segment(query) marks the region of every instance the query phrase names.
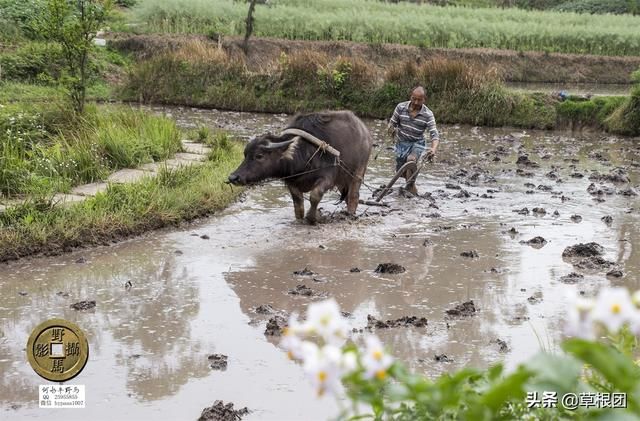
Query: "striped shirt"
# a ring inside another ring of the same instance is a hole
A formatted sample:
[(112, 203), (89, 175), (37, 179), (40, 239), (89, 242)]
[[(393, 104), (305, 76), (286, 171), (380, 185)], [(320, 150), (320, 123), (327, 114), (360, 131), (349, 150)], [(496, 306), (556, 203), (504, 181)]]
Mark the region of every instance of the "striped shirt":
[(409, 109), (410, 101), (406, 101), (398, 104), (395, 109), (392, 117), (390, 120), (390, 125), (397, 128), (397, 140), (401, 142), (413, 142), (424, 141), (424, 132), (428, 129), (431, 141), (440, 140), (433, 112), (423, 104), (422, 107), (414, 119), (410, 116)]

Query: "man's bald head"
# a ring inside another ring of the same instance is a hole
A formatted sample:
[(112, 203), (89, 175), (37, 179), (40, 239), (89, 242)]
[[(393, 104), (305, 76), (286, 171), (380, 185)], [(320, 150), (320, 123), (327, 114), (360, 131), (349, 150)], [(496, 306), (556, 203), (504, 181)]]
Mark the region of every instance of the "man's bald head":
[(421, 109), (424, 104), (426, 98), (425, 89), (421, 86), (417, 86), (412, 90), (410, 100), (411, 109), (417, 112)]
[(424, 98), (426, 95), (424, 88), (421, 86), (417, 86), (412, 90), (411, 95), (414, 96), (418, 97), (419, 96)]

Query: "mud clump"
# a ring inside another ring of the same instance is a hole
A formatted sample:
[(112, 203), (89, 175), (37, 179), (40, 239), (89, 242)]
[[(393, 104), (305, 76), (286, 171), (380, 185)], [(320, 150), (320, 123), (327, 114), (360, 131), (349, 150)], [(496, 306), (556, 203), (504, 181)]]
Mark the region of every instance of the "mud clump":
[(608, 272), (605, 275), (609, 277), (620, 278), (624, 276), (623, 272), (620, 270), (612, 270)]
[(287, 326), (287, 322), (285, 318), (279, 315), (276, 315), (268, 320), (264, 334), (268, 336), (279, 336), (283, 333), (283, 329)]
[(515, 173), (519, 176), (526, 177), (533, 177), (534, 175), (534, 173), (529, 171), (525, 171), (522, 169), (518, 168)]
[(566, 284), (574, 284), (584, 279), (584, 276), (575, 272), (571, 272), (570, 274), (562, 276), (560, 279), (560, 281)]
[(575, 214), (570, 217), (571, 221), (575, 223), (579, 223), (581, 222), (583, 218), (579, 215)]
[(507, 353), (510, 349), (507, 343), (503, 340), (499, 338), (493, 340), (492, 341), (491, 339), (490, 344), (494, 344), (498, 345), (499, 349), (499, 352), (503, 353)]
[(313, 296), (314, 294), (313, 290), (305, 285), (303, 284), (299, 284), (293, 289), (289, 290), (288, 294), (293, 295), (309, 296)]
[(463, 189), (462, 189), (456, 194), (452, 196), (455, 198), (468, 198), (471, 196), (469, 192)]
[(527, 298), (527, 301), (531, 304), (538, 304), (542, 302), (542, 293), (539, 292)]
[(515, 229), (517, 228), (513, 227), (508, 230), (508, 233), (514, 235), (520, 233)]
[(613, 218), (609, 215), (605, 216), (600, 219), (606, 224), (609, 225), (613, 222)]
[(546, 210), (543, 208), (536, 207), (532, 209), (533, 214), (544, 215), (546, 214)]
[(540, 248), (547, 244), (547, 240), (540, 236), (537, 236), (527, 241), (520, 241), (521, 244), (525, 244), (529, 245), (533, 247)]
[(222, 354), (213, 354), (208, 356), (208, 360), (210, 364), (210, 367), (215, 370), (219, 370), (223, 371), (227, 369), (227, 356)]
[(206, 240), (210, 239), (210, 237), (208, 235), (204, 234), (200, 236), (200, 238)]
[(434, 355), (434, 359), (436, 362), (440, 362), (447, 363), (452, 362), (454, 361), (445, 354)]
[(220, 399), (214, 402), (213, 406), (206, 408), (202, 411), (201, 415), (198, 421), (238, 421), (242, 419), (242, 417), (248, 415), (250, 410), (246, 407), (236, 410), (235, 411), (233, 403), (224, 404)]
[(601, 174), (596, 171), (589, 176), (589, 180), (594, 181), (604, 182), (619, 183), (629, 183), (630, 181), (626, 171), (622, 168), (614, 168), (607, 174)]
[(580, 243), (573, 246), (566, 247), (562, 254), (562, 257), (567, 257), (571, 258), (576, 257), (585, 257), (600, 256), (604, 253), (604, 248), (600, 245), (594, 242), (588, 243)]
[(525, 207), (519, 210), (512, 210), (512, 211), (521, 215), (529, 215), (529, 211), (527, 207)]
[(358, 273), (362, 271), (359, 268), (355, 267), (353, 268), (351, 268), (350, 271), (352, 273)]
[(92, 309), (96, 307), (96, 301), (94, 300), (88, 301), (90, 300), (86, 300), (84, 301), (80, 301), (69, 306), (75, 310), (87, 310)]
[(260, 314), (268, 315), (269, 314), (273, 314), (276, 312), (274, 308), (270, 305), (269, 304), (265, 304), (259, 306), (254, 309), (255, 313)]
[(479, 256), (477, 252), (478, 251), (472, 250), (471, 251), (467, 251), (460, 253), (460, 256), (468, 258), (478, 258)]
[(426, 318), (422, 317), (412, 316), (404, 316), (398, 319), (385, 321), (377, 319), (371, 315), (367, 315), (367, 324), (366, 329), (370, 330), (374, 329), (394, 328), (401, 327), (426, 327), (428, 322)]
[(593, 256), (585, 258), (574, 264), (574, 266), (580, 269), (593, 270), (598, 270), (607, 269), (615, 265), (615, 263), (607, 260), (599, 256)]
[(317, 274), (313, 272), (306, 267), (302, 270), (294, 271), (293, 273), (294, 275), (303, 276), (311, 276)]
[(74, 262), (78, 264), (83, 264), (87, 262), (86, 258), (85, 257), (81, 257), (79, 258)]
[(638, 194), (636, 191), (630, 188), (627, 189), (618, 191), (617, 194), (629, 197), (637, 196)]
[(397, 274), (405, 272), (406, 270), (404, 267), (398, 264), (392, 263), (380, 263), (375, 270), (376, 273), (391, 274)]
[(474, 315), (477, 311), (473, 300), (471, 300), (457, 305), (452, 309), (446, 310), (446, 315), (454, 317), (469, 317)]
[(540, 165), (538, 163), (534, 162), (529, 159), (528, 155), (523, 155), (519, 156), (516, 162), (517, 165), (523, 166), (531, 168), (538, 168)]

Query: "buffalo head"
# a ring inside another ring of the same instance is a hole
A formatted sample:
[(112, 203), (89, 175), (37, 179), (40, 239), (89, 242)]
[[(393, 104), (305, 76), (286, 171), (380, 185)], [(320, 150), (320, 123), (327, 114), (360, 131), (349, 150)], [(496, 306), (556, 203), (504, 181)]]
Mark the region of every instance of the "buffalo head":
[(282, 159), (290, 159), (294, 149), (297, 138), (292, 138), (289, 136), (284, 136), (288, 140), (269, 134), (252, 139), (246, 146), (244, 152), (244, 160), (240, 165), (228, 178), (229, 182), (236, 185), (245, 185), (255, 183), (272, 178), (284, 176), (286, 170), (286, 166)]

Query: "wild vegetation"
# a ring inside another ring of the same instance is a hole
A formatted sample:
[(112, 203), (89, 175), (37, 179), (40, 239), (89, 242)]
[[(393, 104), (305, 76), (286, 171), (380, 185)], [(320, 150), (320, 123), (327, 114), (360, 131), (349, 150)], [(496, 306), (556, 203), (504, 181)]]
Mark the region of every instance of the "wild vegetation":
[(111, 185), (106, 192), (72, 206), (53, 205), (55, 193), (67, 192), (75, 185), (103, 180), (112, 172), (121, 168), (134, 168), (144, 163), (167, 159), (182, 148), (181, 140), (184, 136), (173, 121), (125, 106), (84, 105), (87, 99), (112, 99), (114, 82), (124, 75), (130, 59), (114, 50), (94, 47), (92, 40), (106, 18), (109, 4), (97, 1), (68, 2), (64, 0), (34, 0), (23, 2), (0, 0), (0, 71), (0, 203), (9, 207), (0, 214), (0, 262), (39, 252), (58, 253), (83, 244), (99, 244), (209, 213), (228, 204), (239, 193), (224, 188), (222, 182), (241, 157), (240, 147), (222, 134), (211, 134), (204, 130), (190, 134), (213, 147), (209, 159), (203, 167), (176, 170), (162, 169), (157, 176), (133, 185)]
[(614, 115), (623, 105), (634, 108), (622, 98), (597, 97), (590, 101), (574, 97), (562, 103), (547, 94), (520, 94), (508, 91), (496, 73), (484, 68), (479, 68), (448, 60), (430, 60), (419, 65), (412, 61), (398, 63), (380, 75), (362, 59), (342, 57), (333, 60), (321, 53), (307, 51), (281, 56), (278, 66), (269, 73), (259, 74), (248, 72), (241, 58), (232, 56), (204, 41), (195, 40), (175, 51), (167, 51), (134, 66), (121, 95), (126, 98), (147, 102), (173, 104), (264, 112), (291, 112), (333, 108), (348, 108), (363, 116), (387, 118), (393, 104), (405, 100), (411, 87), (421, 83), (428, 91), (428, 102), (441, 122), (499, 126), (506, 125), (530, 128), (552, 128), (563, 122), (594, 125), (619, 133), (640, 133), (628, 118), (617, 124)]
[(449, 5), (473, 7), (495, 7), (506, 8), (510, 7), (526, 9), (561, 11), (598, 14), (640, 14), (640, 1), (636, 0), (382, 0), (394, 3), (401, 1), (406, 1), (414, 3), (428, 3), (443, 6)]
[(112, 184), (106, 191), (75, 205), (68, 207), (52, 206), (51, 202), (42, 197), (34, 196), (27, 202), (11, 208), (0, 214), (0, 262), (38, 253), (57, 254), (79, 246), (106, 244), (150, 230), (176, 224), (209, 214), (228, 205), (242, 190), (232, 189), (222, 183), (240, 162), (242, 146), (223, 135), (209, 137), (208, 144), (213, 148), (208, 161), (202, 166), (175, 170), (163, 169), (158, 176), (133, 184)]
[(116, 169), (135, 167), (143, 163), (165, 159), (181, 149), (180, 133), (173, 121), (130, 109), (113, 109), (92, 107), (84, 116), (76, 116), (58, 105), (33, 107), (13, 103), (0, 109), (0, 194), (7, 196), (26, 194), (48, 195), (67, 191), (74, 185), (101, 180)]
[[(560, 352), (543, 351), (523, 362), (508, 374), (500, 363), (484, 371), (467, 367), (440, 376), (434, 380), (410, 372), (402, 362), (395, 361), (374, 333), (365, 333), (363, 342), (351, 336), (349, 323), (341, 314), (338, 304), (332, 299), (308, 305), (306, 320), (299, 322), (297, 314), (291, 315), (281, 345), (291, 358), (300, 361), (307, 377), (319, 395), (329, 394), (335, 397), (340, 411), (338, 419), (413, 420), (552, 420), (637, 419), (640, 414), (640, 369), (636, 361), (640, 295), (639, 290), (632, 295), (623, 287), (603, 287), (595, 299), (579, 297), (577, 292), (566, 300), (567, 316), (565, 331), (571, 338), (563, 341)], [(594, 397), (590, 403), (584, 395)]]
[[(605, 55), (640, 55), (640, 17), (628, 15), (596, 15), (525, 10), (513, 8), (502, 9), (496, 8), (441, 7), (406, 3), (388, 3), (371, 0), (319, 0), (312, 2), (297, 0), (283, 0), (267, 5), (259, 5), (255, 10), (254, 36), (307, 40), (343, 40), (371, 43), (398, 43), (429, 47), (456, 48), (493, 48), (523, 51), (539, 51)], [(144, 24), (142, 30), (152, 32), (244, 35), (247, 4), (231, 0), (142, 0), (133, 9), (135, 20)]]

